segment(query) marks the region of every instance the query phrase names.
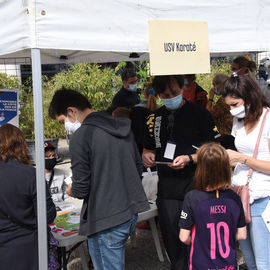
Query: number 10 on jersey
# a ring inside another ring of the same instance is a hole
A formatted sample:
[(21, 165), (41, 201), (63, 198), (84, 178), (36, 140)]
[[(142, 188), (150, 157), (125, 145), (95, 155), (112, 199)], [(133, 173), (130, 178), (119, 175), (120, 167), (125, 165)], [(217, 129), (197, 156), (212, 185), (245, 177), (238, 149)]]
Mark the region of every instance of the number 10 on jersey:
[[(217, 224), (213, 223), (209, 223), (207, 224), (207, 228), (210, 229), (210, 255), (212, 260), (216, 259), (216, 251), (217, 253), (216, 247), (218, 247), (219, 251), (220, 254), (222, 258), (226, 258), (228, 257), (230, 253), (229, 238), (229, 228), (226, 222), (218, 222)], [(224, 239), (225, 252), (223, 249), (222, 243), (222, 239)], [(223, 228), (223, 238), (221, 238), (221, 228)], [(217, 246), (216, 241), (217, 239), (218, 244)]]

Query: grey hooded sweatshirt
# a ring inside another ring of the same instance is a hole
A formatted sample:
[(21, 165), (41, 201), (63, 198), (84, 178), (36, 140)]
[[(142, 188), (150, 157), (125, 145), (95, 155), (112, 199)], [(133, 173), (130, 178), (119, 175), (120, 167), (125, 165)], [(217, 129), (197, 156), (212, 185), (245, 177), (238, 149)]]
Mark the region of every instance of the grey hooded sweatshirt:
[(107, 112), (94, 112), (89, 114), (83, 122), (81, 126), (72, 136), (70, 144), (71, 166), (73, 177), (72, 190), (72, 194), (79, 199), (84, 199), (81, 213), (80, 228), (79, 234), (89, 236), (96, 233), (119, 225), (127, 221), (135, 214), (148, 210), (149, 206), (141, 181), (142, 163), (131, 131), (129, 119), (111, 117)]

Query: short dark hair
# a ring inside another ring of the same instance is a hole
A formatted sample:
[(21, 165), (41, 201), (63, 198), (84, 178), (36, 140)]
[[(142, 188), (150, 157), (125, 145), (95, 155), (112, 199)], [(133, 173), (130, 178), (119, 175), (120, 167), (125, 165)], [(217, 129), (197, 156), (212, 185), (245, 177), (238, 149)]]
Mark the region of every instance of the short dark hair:
[(216, 143), (207, 143), (200, 147), (197, 153), (197, 166), (194, 178), (194, 188), (199, 190), (206, 191), (214, 190), (220, 188), (225, 188), (231, 186), (231, 170), (230, 166), (229, 157), (225, 149), (220, 145)]
[(126, 81), (130, 78), (138, 76), (137, 75), (134, 69), (132, 68), (125, 68), (122, 73), (121, 75), (122, 81)]
[(53, 97), (49, 107), (49, 116), (53, 119), (60, 115), (66, 115), (67, 113), (67, 108), (70, 107), (74, 107), (80, 110), (81, 111), (83, 111), (88, 108), (93, 108), (87, 98), (77, 91), (70, 89), (63, 88), (61, 89), (56, 91)]
[(176, 81), (180, 88), (182, 89), (182, 88), (184, 84), (184, 80), (183, 75), (165, 75), (161, 76), (155, 76), (155, 77), (152, 84), (155, 91), (159, 94), (164, 93), (167, 87), (172, 88), (172, 82), (175, 81)]
[(225, 98), (228, 96), (239, 99), (243, 99), (245, 107), (246, 115), (244, 122), (246, 124), (255, 124), (261, 115), (264, 107), (269, 107), (269, 104), (265, 97), (263, 93), (256, 82), (248, 75), (233, 75), (225, 81), (224, 86), (221, 92), (222, 96)]

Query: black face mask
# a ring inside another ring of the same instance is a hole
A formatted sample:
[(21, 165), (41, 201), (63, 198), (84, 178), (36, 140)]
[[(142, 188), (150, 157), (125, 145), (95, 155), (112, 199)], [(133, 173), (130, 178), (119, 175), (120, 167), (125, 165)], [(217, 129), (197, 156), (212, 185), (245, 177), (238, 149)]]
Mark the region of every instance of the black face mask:
[(56, 163), (57, 163), (56, 158), (51, 158), (53, 159), (45, 159), (45, 169), (49, 170), (50, 171), (55, 167)]

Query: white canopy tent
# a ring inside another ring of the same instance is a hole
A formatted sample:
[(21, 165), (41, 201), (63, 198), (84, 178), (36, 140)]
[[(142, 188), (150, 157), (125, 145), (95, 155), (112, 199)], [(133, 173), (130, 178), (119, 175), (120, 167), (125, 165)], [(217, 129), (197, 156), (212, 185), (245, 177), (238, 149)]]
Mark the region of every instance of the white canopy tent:
[(148, 59), (148, 19), (155, 19), (208, 21), (210, 50), (211, 54), (215, 55), (269, 50), (270, 44), (270, 25), (269, 21), (270, 7), (270, 0), (233, 0), (229, 1), (195, 0), (186, 1), (182, 0), (107, 0), (91, 1), (87, 0), (73, 1), (60, 0), (56, 1), (46, 0), (0, 0), (0, 19), (1, 23), (0, 34), (0, 58), (30, 57), (30, 48), (40, 48), (42, 63), (89, 62), (106, 62), (130, 60), (129, 56), (130, 52), (137, 52), (141, 59)]
[[(148, 19), (162, 19), (208, 21), (210, 51), (213, 56), (228, 54), (232, 55), (247, 52), (270, 51), (270, 0), (233, 0), (229, 1), (219, 0), (188, 0), (102, 0), (96, 1), (82, 0), (78, 1), (62, 0), (0, 0), (0, 59), (15, 59), (21, 57), (32, 57), (32, 63), (34, 95), (37, 176), (39, 255), (40, 270), (47, 269), (46, 214), (44, 176), (43, 119), (41, 80), (41, 63), (109, 62), (148, 59)], [(134, 59), (129, 57), (131, 52), (136, 52), (139, 57)]]

